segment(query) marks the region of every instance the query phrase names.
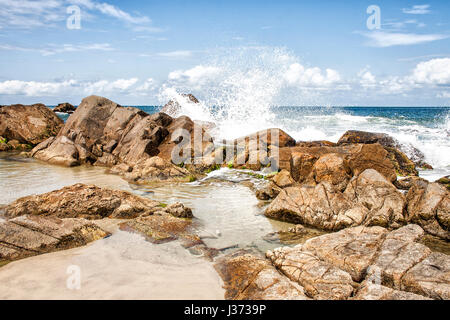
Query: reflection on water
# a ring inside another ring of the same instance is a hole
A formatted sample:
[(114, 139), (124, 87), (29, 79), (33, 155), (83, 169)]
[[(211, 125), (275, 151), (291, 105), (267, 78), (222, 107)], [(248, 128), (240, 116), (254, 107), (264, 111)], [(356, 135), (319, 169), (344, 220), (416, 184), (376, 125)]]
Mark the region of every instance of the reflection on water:
[(280, 245), (266, 241), (262, 239), (267, 234), (281, 230), (286, 230), (293, 225), (268, 219), (262, 214), (264, 209), (251, 190), (244, 183), (260, 184), (265, 182), (234, 170), (223, 169), (212, 173), (204, 179), (193, 183), (158, 183), (148, 186), (130, 185), (118, 176), (106, 174), (104, 168), (85, 166), (70, 168), (51, 165), (33, 159), (23, 158), (16, 153), (0, 153), (0, 204), (7, 204), (21, 197), (35, 194), (39, 194), (59, 189), (63, 187), (77, 183), (94, 184), (98, 186), (124, 190), (145, 197), (167, 203), (180, 202), (192, 208), (198, 223), (199, 233), (210, 247), (223, 248), (236, 245), (240, 247), (255, 246), (263, 251)]

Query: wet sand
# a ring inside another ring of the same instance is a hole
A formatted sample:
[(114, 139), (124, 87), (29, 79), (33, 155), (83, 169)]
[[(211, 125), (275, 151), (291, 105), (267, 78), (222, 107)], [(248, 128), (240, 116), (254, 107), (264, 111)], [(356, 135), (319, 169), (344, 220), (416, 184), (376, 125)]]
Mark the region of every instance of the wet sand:
[[(144, 299), (165, 300), (194, 299), (198, 300), (213, 299), (224, 299), (224, 290), (222, 286), (222, 281), (213, 268), (211, 263), (200, 257), (193, 256), (177, 242), (155, 245), (146, 241), (139, 235), (117, 230), (111, 237), (97, 241), (87, 246), (33, 257), (17, 261), (0, 268), (0, 299)], [(70, 266), (78, 266), (81, 274), (80, 289), (68, 289), (67, 282), (71, 285), (74, 274), (67, 273)]]

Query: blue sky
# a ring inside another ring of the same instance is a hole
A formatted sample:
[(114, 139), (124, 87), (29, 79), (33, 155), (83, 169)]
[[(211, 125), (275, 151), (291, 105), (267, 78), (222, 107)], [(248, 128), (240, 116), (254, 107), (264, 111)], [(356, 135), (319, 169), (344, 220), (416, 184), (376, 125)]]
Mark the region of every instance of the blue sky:
[[(66, 100), (76, 105), (86, 95), (99, 94), (126, 105), (161, 104), (175, 92), (192, 92), (202, 99), (218, 101), (232, 85), (233, 94), (250, 94), (261, 91), (270, 92), (270, 97), (264, 96), (275, 104), (306, 105), (450, 105), (450, 1), (413, 2), (409, 1), (217, 1), (184, 1), (40, 0), (0, 0), (0, 104), (43, 102), (52, 105)], [(371, 4), (380, 7), (381, 24), (379, 29), (369, 30), (367, 26), (367, 9)], [(67, 8), (74, 5), (81, 9), (81, 29), (67, 29)]]

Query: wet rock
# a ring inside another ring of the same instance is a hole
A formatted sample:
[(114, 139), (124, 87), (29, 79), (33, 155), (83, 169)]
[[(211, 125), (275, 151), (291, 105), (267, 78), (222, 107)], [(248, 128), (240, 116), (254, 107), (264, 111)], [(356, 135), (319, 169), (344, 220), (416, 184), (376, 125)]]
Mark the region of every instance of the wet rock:
[(54, 217), (33, 216), (25, 215), (6, 221), (0, 222), (0, 261), (11, 261), (35, 255), (82, 246), (88, 243), (105, 237), (109, 234), (96, 225), (84, 219), (61, 219)]
[(51, 163), (52, 164), (61, 165), (69, 167), (78, 166), (80, 163), (79, 156), (79, 152), (77, 146), (73, 141), (64, 136), (60, 136), (56, 138), (56, 139), (52, 137), (38, 145), (38, 146), (31, 151), (34, 158)]
[(42, 216), (48, 216), (62, 218), (76, 218), (95, 219), (110, 218), (127, 219), (134, 218), (152, 211), (158, 207), (159, 203), (151, 200), (133, 195), (127, 192), (102, 188), (91, 185), (75, 184), (75, 185), (63, 188), (59, 190), (39, 195), (25, 197), (17, 200), (12, 203), (5, 208), (5, 217), (11, 218), (23, 215)]
[(17, 140), (19, 144), (31, 145), (33, 146), (38, 144), (50, 137), (57, 135), (63, 125), (63, 121), (52, 111), (42, 104), (35, 104), (33, 105), (20, 105), (0, 106), (0, 136), (1, 136), (8, 141)]
[(224, 281), (226, 291), (225, 298), (229, 300), (306, 300), (306, 297), (301, 286), (278, 273), (275, 269), (267, 260), (245, 252), (237, 252), (230, 255), (220, 258), (215, 265), (215, 268)]
[(409, 190), (406, 198), (407, 202), (407, 219), (409, 222), (419, 224), (426, 232), (444, 239), (449, 240), (450, 238), (450, 192), (443, 186), (437, 183), (430, 183), (420, 180), (415, 182)]
[(175, 204), (168, 205), (165, 209), (164, 211), (175, 217), (180, 218), (193, 218), (192, 210), (191, 209), (184, 206), (183, 204), (179, 203), (173, 203)]
[(157, 244), (169, 242), (178, 239), (188, 239), (197, 241), (201, 241), (199, 237), (194, 235), (191, 231), (192, 221), (191, 219), (182, 219), (173, 217), (163, 210), (157, 209), (154, 214), (142, 216), (128, 221), (120, 225), (121, 230), (132, 232), (137, 232), (141, 234), (149, 241)]
[(55, 112), (57, 112), (71, 114), (76, 110), (76, 107), (75, 107), (69, 103), (65, 102), (66, 103), (61, 103), (56, 106), (53, 110)]

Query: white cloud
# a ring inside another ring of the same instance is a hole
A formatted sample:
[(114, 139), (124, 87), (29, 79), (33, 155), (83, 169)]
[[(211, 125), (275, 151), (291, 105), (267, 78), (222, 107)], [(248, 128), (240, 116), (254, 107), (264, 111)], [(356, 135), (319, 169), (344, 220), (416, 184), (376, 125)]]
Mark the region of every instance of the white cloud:
[(70, 44), (54, 45), (50, 45), (43, 47), (39, 48), (25, 47), (15, 46), (6, 44), (4, 45), (0, 45), (0, 50), (16, 51), (29, 52), (38, 52), (44, 56), (49, 56), (62, 53), (71, 52), (94, 51), (113, 51), (114, 49), (110, 44), (106, 43), (93, 43), (89, 44)]
[(411, 45), (425, 43), (448, 38), (448, 36), (440, 34), (425, 34), (403, 33), (394, 33), (379, 31), (370, 32), (362, 33), (363, 35), (371, 40), (367, 44), (368, 46), (379, 47), (388, 47), (402, 45)]
[[(83, 8), (82, 14), (82, 18), (87, 19), (92, 17), (89, 12), (95, 12), (123, 21), (128, 24), (133, 25), (142, 25), (149, 24), (151, 21), (147, 16), (133, 15), (120, 9), (116, 6), (105, 2), (100, 2), (89, 0), (0, 0), (0, 27), (20, 28), (29, 29), (37, 27), (55, 26), (55, 23), (64, 23), (68, 16), (66, 10), (69, 5), (77, 5)], [(151, 28), (156, 31), (156, 27), (146, 27)]]
[(206, 82), (216, 78), (221, 73), (221, 69), (217, 67), (209, 66), (205, 66), (199, 65), (195, 67), (184, 71), (180, 70), (169, 73), (168, 77), (169, 81), (183, 82), (189, 84), (194, 85), (198, 85)]
[(424, 62), (419, 63), (416, 67), (413, 72), (412, 79), (417, 83), (429, 84), (444, 85), (450, 85), (450, 58), (443, 58), (439, 59), (434, 59)]
[(425, 5), (415, 5), (411, 8), (403, 8), (403, 13), (410, 14), (414, 14), (418, 15), (427, 14), (431, 12), (429, 9), (430, 7), (431, 6), (427, 4)]
[(339, 82), (341, 78), (338, 72), (332, 69), (326, 69), (324, 74), (321, 69), (316, 67), (310, 68), (306, 68), (302, 65), (298, 63), (293, 63), (295, 64), (291, 64), (285, 74), (285, 79), (289, 85), (294, 86), (298, 86), (302, 87), (313, 86), (319, 87), (326, 86)]
[(133, 87), (138, 82), (138, 78), (132, 78), (130, 79), (119, 79), (114, 81), (102, 80), (94, 82), (89, 81), (83, 82), (72, 79), (58, 82), (20, 81), (22, 80), (9, 80), (0, 82), (0, 94), (5, 95), (17, 95), (34, 96), (38, 97), (43, 96), (53, 96), (72, 95), (77, 94), (81, 95), (100, 94), (115, 94), (118, 92), (128, 94), (133, 92)]
[(375, 86), (377, 82), (376, 79), (376, 77), (366, 68), (357, 73), (360, 79), (359, 82), (361, 86), (365, 88), (369, 88)]
[(445, 92), (438, 93), (437, 96), (439, 98), (450, 98), (450, 91), (443, 91)]

